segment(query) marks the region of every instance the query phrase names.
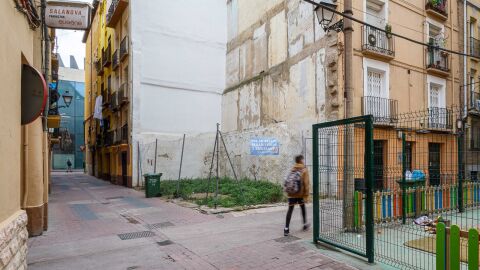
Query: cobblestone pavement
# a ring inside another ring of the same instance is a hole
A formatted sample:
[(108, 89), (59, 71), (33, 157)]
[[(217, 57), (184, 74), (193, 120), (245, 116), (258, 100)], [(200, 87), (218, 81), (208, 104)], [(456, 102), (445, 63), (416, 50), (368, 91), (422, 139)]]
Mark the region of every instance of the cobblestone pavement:
[(114, 185), (80, 173), (52, 173), (52, 189), (49, 205), (49, 230), (41, 236), (29, 239), (28, 265), (30, 269), (223, 269), (355, 269), (324, 255), (322, 251), (310, 244), (311, 233), (300, 231), (300, 211), (295, 211), (292, 223), (292, 237), (282, 237), (285, 207), (220, 215), (208, 215), (164, 201), (158, 198), (145, 199), (142, 192)]

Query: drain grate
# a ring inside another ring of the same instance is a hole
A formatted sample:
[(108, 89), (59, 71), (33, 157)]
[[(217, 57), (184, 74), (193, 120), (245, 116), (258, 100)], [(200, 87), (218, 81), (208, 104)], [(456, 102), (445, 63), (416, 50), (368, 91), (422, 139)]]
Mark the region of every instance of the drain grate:
[(155, 236), (155, 233), (151, 231), (143, 231), (139, 232), (133, 232), (129, 233), (119, 234), (118, 235), (121, 240), (128, 240), (133, 239), (150, 237)]
[(168, 227), (174, 226), (174, 224), (170, 222), (161, 222), (163, 223), (147, 224), (146, 226), (147, 228), (152, 230), (155, 229), (160, 229)]
[(300, 238), (293, 236), (288, 236), (284, 237), (281, 237), (273, 240), (280, 243), (287, 243), (295, 241), (300, 239)]
[(158, 242), (156, 243), (160, 246), (165, 246), (173, 244), (173, 243), (175, 243), (170, 240), (166, 240), (164, 241)]

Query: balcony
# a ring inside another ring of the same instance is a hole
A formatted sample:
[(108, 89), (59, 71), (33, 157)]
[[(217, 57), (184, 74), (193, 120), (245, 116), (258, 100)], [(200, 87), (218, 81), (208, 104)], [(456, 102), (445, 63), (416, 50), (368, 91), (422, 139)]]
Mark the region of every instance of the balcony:
[(108, 105), (110, 105), (111, 99), (111, 95), (110, 97), (109, 91), (110, 90), (106, 89), (101, 92), (102, 96), (102, 101), (103, 109), (105, 109), (109, 107)]
[(114, 131), (107, 131), (104, 136), (104, 145), (107, 146), (113, 145), (114, 133)]
[(128, 83), (124, 83), (120, 86), (119, 93), (119, 97), (118, 97), (120, 105), (121, 104), (125, 104), (129, 102), (129, 92)]
[(129, 132), (128, 125), (126, 124), (121, 127), (121, 143), (129, 144), (128, 143)]
[(104, 139), (102, 135), (101, 134), (97, 134), (96, 136), (96, 140), (95, 145), (98, 147), (102, 147), (104, 144)]
[[(470, 37), (470, 54), (477, 57), (480, 57), (480, 40), (476, 39), (477, 38)], [(474, 59), (476, 58), (471, 58)]]
[(115, 51), (112, 56), (112, 68), (114, 71), (118, 69), (120, 62), (119, 55), (119, 51), (118, 49), (116, 50)]
[(124, 11), (128, 5), (128, 1), (124, 0), (112, 0), (112, 1), (108, 10), (108, 12), (106, 18), (107, 23), (107, 27), (114, 28), (118, 22), (121, 18)]
[(476, 114), (480, 114), (480, 93), (473, 91), (469, 91), (469, 95), (468, 112), (471, 113)]
[(98, 76), (102, 76), (104, 73), (104, 71), (101, 58), (99, 59), (97, 59), (95, 63), (97, 74)]
[(109, 44), (106, 49), (102, 50), (103, 67), (108, 67), (112, 62), (111, 45)]
[(394, 59), (395, 55), (395, 44), (393, 36), (389, 36), (385, 33), (369, 26), (362, 26), (362, 49), (363, 53), (388, 60)]
[(449, 61), (449, 54), (446, 52), (432, 46), (426, 49), (426, 66), (427, 72), (432, 74), (441, 76), (446, 77), (450, 74)]
[(428, 110), (428, 116), (427, 127), (428, 129), (439, 130), (452, 130), (453, 128), (453, 111), (450, 109), (435, 107), (430, 107)]
[(116, 93), (111, 94), (111, 107), (113, 111), (118, 111), (120, 107), (119, 96), (119, 91), (114, 92)]
[(427, 0), (426, 2), (425, 9), (427, 13), (428, 14), (438, 19), (445, 21), (448, 19), (447, 4), (447, 0)]
[(122, 40), (120, 46), (120, 61), (122, 61), (129, 53), (129, 47), (128, 40), (128, 36), (125, 36)]
[(372, 115), (374, 118), (374, 123), (381, 125), (390, 125), (398, 120), (398, 101), (396, 100), (372, 96), (363, 96), (362, 99), (362, 115)]

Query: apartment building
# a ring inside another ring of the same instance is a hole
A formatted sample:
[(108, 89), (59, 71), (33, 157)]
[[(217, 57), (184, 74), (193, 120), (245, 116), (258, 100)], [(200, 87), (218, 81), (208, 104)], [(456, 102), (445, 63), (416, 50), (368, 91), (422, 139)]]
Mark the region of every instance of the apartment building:
[[(90, 29), (85, 33), (84, 40), (86, 47), (85, 86), (85, 135), (86, 155), (85, 159), (87, 172), (116, 184), (127, 186), (131, 186), (131, 150), (129, 142), (130, 132), (129, 125), (129, 55), (128, 18), (129, 14), (128, 1), (95, 1), (94, 6), (94, 13)], [(98, 110), (98, 114), (94, 115), (95, 110)]]
[[(402, 162), (398, 158), (397, 151), (401, 150), (401, 136), (397, 135), (400, 128), (407, 136), (407, 147), (410, 154), (407, 163), (409, 170), (423, 170), (432, 185), (444, 184), (447, 180), (445, 175), (455, 172), (457, 157), (446, 149), (456, 144), (455, 136), (448, 135), (455, 132), (457, 120), (460, 116), (459, 107), (462, 93), (460, 87), (462, 81), (459, 56), (437, 49), (442, 48), (462, 52), (459, 33), (459, 15), (456, 1), (440, 0), (417, 1), (413, 3), (391, 0), (364, 0), (353, 2), (353, 12), (355, 17), (381, 29), (385, 29), (431, 46), (422, 46), (365, 25), (354, 24), (353, 41), (353, 70), (358, 71), (353, 73), (354, 92), (353, 97), (353, 109), (356, 115), (373, 115), (375, 127), (374, 149), (375, 153), (375, 189), (393, 189), (398, 187), (395, 182), (402, 174)], [(410, 111), (412, 120), (405, 119)]]
[[(215, 138), (216, 123), (220, 122), (221, 93), (225, 86), (226, 3), (221, 0), (195, 1), (191, 0), (171, 1), (153, 1), (97, 0), (91, 28), (85, 35), (86, 51), (86, 80), (85, 114), (86, 166), (89, 173), (118, 184), (131, 187), (143, 185), (143, 173), (162, 172), (164, 178), (177, 178), (183, 133), (186, 135), (186, 151), (190, 151), (184, 161), (186, 165), (182, 171), (184, 177), (196, 177), (207, 174), (208, 166), (199, 161), (204, 160)], [(188, 150), (189, 145), (198, 145), (194, 150)]]
[(480, 169), (480, 160), (473, 154), (480, 150), (480, 72), (480, 63), (478, 57), (480, 57), (480, 24), (479, 20), (480, 12), (480, 1), (472, 0), (470, 1), (464, 1), (463, 7), (465, 16), (463, 19), (464, 26), (461, 30), (464, 41), (466, 52), (475, 57), (464, 57), (464, 72), (465, 76), (463, 81), (464, 103), (468, 113), (465, 115), (467, 146), (469, 153), (466, 158), (466, 165), (465, 169), (467, 178), (478, 182)]

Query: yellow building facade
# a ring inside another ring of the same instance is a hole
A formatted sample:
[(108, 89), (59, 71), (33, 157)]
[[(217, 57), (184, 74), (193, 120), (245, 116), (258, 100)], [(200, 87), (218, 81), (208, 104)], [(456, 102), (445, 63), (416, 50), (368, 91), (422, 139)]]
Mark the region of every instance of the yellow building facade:
[(92, 24), (90, 28), (86, 33), (84, 39), (86, 46), (86, 59), (85, 74), (86, 78), (85, 121), (86, 155), (86, 167), (88, 173), (109, 181), (116, 184), (131, 187), (131, 177), (132, 173), (131, 158), (129, 98), (130, 85), (129, 74), (129, 38), (128, 1), (109, 1), (103, 0), (95, 2)]

